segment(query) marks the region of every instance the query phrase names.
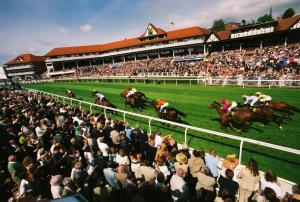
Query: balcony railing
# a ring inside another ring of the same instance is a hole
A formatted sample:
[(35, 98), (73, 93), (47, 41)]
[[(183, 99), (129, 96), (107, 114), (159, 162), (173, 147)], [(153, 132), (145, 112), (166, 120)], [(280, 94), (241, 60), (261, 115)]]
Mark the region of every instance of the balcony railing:
[(34, 67), (31, 65), (25, 65), (23, 66), (17, 66), (7, 67), (4, 69), (9, 70), (25, 69), (29, 69)]
[(95, 58), (112, 56), (124, 54), (140, 52), (145, 51), (161, 49), (187, 45), (199, 44), (204, 43), (204, 38), (200, 38), (202, 39), (197, 39), (179, 42), (167, 44), (155, 45), (147, 47), (145, 47), (135, 48), (127, 50), (116, 51), (100, 54), (94, 54), (79, 56), (66, 57), (54, 58), (46, 59), (46, 62), (50, 62), (65, 61), (80, 59), (88, 59)]
[(13, 73), (9, 73), (6, 75), (11, 76), (17, 76), (28, 75), (32, 75), (36, 73), (33, 71), (29, 71), (27, 72), (23, 72)]

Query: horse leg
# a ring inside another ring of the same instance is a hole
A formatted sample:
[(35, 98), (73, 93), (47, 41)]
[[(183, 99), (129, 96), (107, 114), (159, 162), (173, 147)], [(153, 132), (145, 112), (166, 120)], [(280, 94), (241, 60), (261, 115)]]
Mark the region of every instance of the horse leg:
[(241, 131), (241, 130), (234, 127), (231, 121), (228, 122), (228, 123), (231, 129), (233, 129), (235, 132), (240, 133)]

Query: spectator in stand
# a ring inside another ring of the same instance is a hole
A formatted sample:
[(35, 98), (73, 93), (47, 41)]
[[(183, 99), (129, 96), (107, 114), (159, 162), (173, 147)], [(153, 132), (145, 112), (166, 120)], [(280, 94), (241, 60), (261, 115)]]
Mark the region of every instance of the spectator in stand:
[(190, 197), (190, 192), (186, 182), (185, 182), (183, 178), (184, 174), (184, 173), (183, 169), (179, 168), (176, 172), (176, 174), (172, 176), (171, 180), (170, 181), (171, 191), (172, 197), (174, 201), (188, 201)]
[(200, 172), (204, 172), (205, 165), (203, 159), (201, 157), (201, 150), (195, 149), (193, 151), (193, 155), (188, 161), (188, 165), (190, 172), (193, 177), (197, 177), (197, 173)]
[(275, 191), (277, 197), (283, 198), (284, 197), (284, 193), (283, 195), (282, 190), (279, 182), (278, 182), (276, 173), (270, 170), (266, 172), (263, 178), (261, 178), (260, 182), (261, 190), (265, 190), (266, 187), (268, 187)]
[(241, 169), (241, 170), (238, 174), (237, 178), (239, 179), (239, 191), (240, 193), (239, 198), (239, 202), (248, 202), (248, 198), (250, 197), (253, 192), (257, 190), (256, 186), (259, 182), (260, 179), (258, 167), (256, 162), (254, 159), (250, 159), (246, 167)]
[(206, 155), (205, 156), (205, 162), (206, 166), (210, 169), (212, 176), (216, 179), (218, 176), (218, 171), (219, 157), (218, 157), (215, 149), (211, 149), (210, 153)]
[(225, 172), (225, 176), (224, 178), (221, 174), (220, 177), (218, 179), (218, 183), (220, 187), (219, 188), (219, 197), (221, 197), (222, 199), (229, 198), (233, 200), (231, 201), (235, 201), (236, 199), (236, 195), (239, 187), (238, 183), (232, 180), (234, 175), (233, 171), (231, 169), (227, 169)]

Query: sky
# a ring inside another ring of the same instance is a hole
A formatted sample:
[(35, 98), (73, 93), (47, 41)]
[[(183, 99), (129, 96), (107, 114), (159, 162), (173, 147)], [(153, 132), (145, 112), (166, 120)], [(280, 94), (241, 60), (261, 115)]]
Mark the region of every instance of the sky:
[(300, 11), (300, 0), (193, 0), (0, 0), (0, 66), (5, 63), (23, 53), (31, 53), (37, 55), (43, 55), (52, 49), (57, 47), (83, 45), (98, 44), (139, 36), (143, 34), (149, 22), (167, 31), (169, 30), (192, 26), (198, 26), (206, 28), (211, 28), (214, 20), (222, 18), (227, 22), (235, 21), (239, 23), (243, 19), (250, 22), (259, 16), (268, 13), (271, 7), (274, 19), (279, 16), (288, 8), (291, 7), (295, 9), (298, 14)]

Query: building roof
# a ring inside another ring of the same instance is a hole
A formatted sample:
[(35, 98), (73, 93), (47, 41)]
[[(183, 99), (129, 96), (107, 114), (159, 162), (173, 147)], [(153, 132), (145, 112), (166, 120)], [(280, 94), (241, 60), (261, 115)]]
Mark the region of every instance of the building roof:
[[(103, 52), (117, 49), (135, 46), (152, 43), (157, 42), (173, 40), (199, 36), (205, 35), (209, 35), (210, 31), (206, 29), (198, 27), (191, 27), (187, 28), (179, 29), (175, 30), (166, 32), (166, 37), (151, 40), (147, 41), (140, 41), (139, 38), (133, 38), (104, 44), (92, 45), (81, 46), (65, 47), (55, 48), (49, 51), (45, 56), (70, 55), (73, 54), (94, 53), (97, 52)], [(160, 33), (164, 31), (159, 28), (157, 28), (159, 33)]]
[[(148, 30), (149, 25), (150, 26), (154, 29), (157, 34), (154, 35), (163, 35), (167, 33), (162, 29), (157, 27), (151, 23), (149, 23), (147, 27)], [(142, 38), (147, 37), (145, 35), (147, 30), (146, 30), (144, 34), (143, 34), (138, 38)]]
[(12, 60), (6, 63), (5, 65), (13, 65), (29, 63), (42, 62), (46, 61), (44, 56), (37, 56), (27, 53), (28, 54), (24, 54), (20, 55)]
[(297, 15), (289, 18), (281, 19), (276, 20), (278, 21), (278, 23), (276, 27), (276, 31), (281, 31), (286, 30), (290, 28), (300, 20), (300, 15)]

